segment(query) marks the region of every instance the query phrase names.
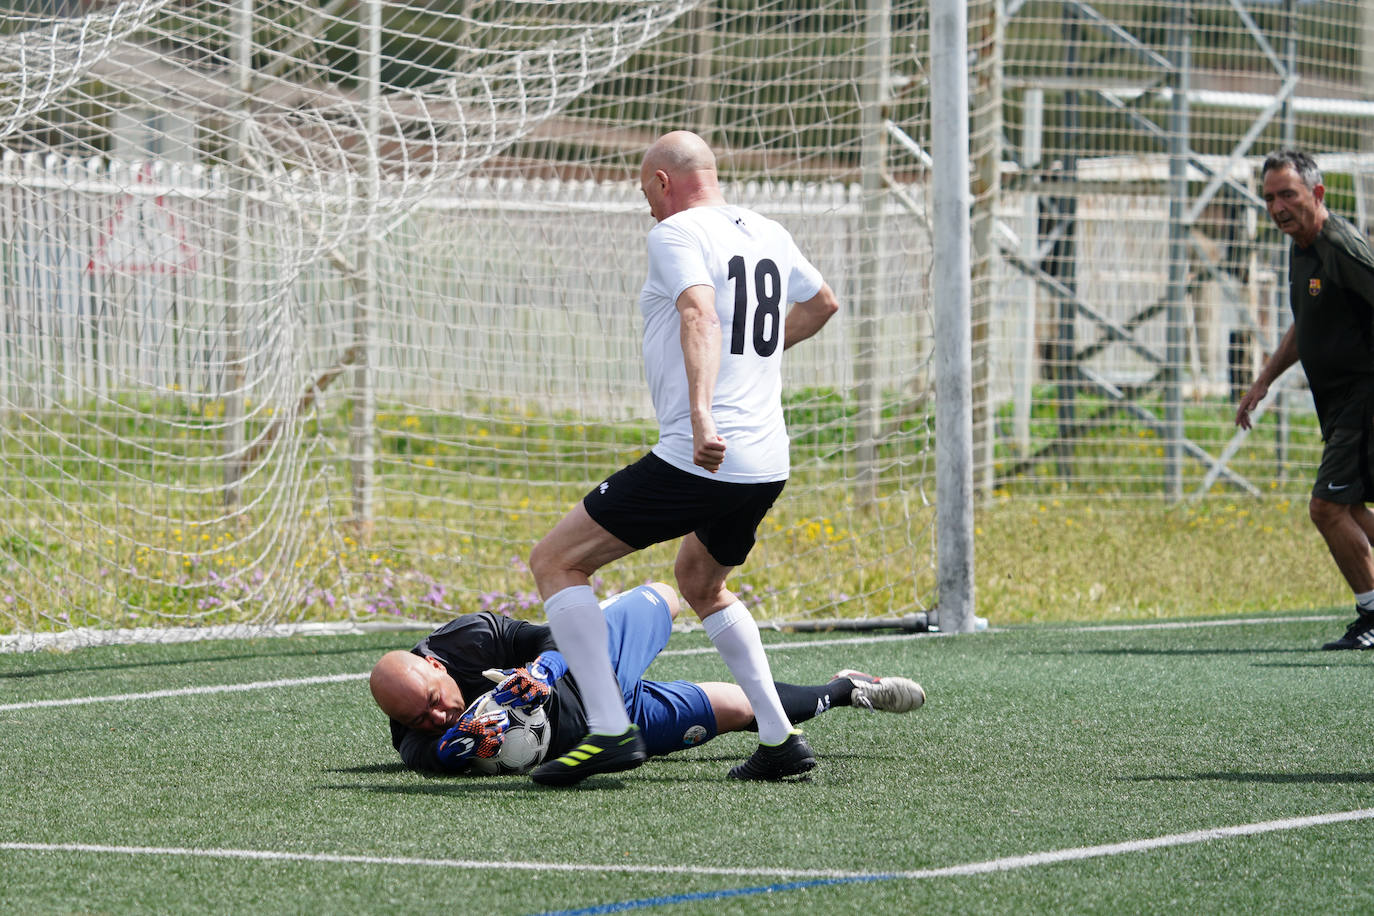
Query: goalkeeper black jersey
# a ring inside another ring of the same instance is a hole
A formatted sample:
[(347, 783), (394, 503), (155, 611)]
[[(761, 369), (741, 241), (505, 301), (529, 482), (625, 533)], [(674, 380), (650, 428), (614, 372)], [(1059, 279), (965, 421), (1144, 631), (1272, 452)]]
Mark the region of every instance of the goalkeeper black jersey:
[[(421, 657), (432, 656), (442, 662), (469, 704), (496, 686), (481, 673), (488, 668), (512, 668), (526, 665), (546, 650), (556, 648), (548, 626), (514, 620), (487, 612), (463, 615), (437, 629), (410, 650)], [(545, 708), (552, 730), (548, 756), (556, 756), (574, 746), (587, 731), (582, 699), (570, 673), (554, 683), (552, 694)], [(435, 752), (441, 735), (419, 732), (391, 719), (392, 741), (407, 767), (421, 770), (440, 770)]]
[(1290, 295), (1299, 357), (1310, 386), (1324, 438), (1335, 428), (1369, 424), (1374, 400), (1374, 257), (1366, 241), (1350, 223), (1333, 214), (1328, 216), (1320, 233), (1309, 247), (1292, 246), (1290, 265)]

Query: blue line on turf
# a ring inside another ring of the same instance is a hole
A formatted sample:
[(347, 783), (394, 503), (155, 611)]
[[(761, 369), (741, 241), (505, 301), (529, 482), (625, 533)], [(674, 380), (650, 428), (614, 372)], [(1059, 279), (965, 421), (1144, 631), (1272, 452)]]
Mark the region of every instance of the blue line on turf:
[(749, 896), (770, 893), (809, 889), (815, 887), (883, 881), (903, 877), (896, 874), (875, 874), (870, 875), (802, 881), (754, 887), (738, 888), (683, 894), (669, 895), (610, 903), (575, 909), (548, 911), (537, 916), (593, 916), (688, 902)]

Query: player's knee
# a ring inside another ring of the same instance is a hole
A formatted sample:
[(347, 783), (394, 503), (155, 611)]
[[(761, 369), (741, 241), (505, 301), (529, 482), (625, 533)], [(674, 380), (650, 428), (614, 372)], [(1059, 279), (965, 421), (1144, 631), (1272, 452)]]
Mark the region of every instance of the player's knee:
[(719, 734), (744, 730), (750, 727), (754, 720), (754, 713), (743, 691), (737, 684), (722, 682), (706, 682), (699, 685), (706, 695), (714, 717)]
[(679, 580), (682, 598), (698, 617), (704, 617), (715, 611), (720, 609), (723, 605), (719, 598), (719, 592), (715, 590), (693, 587)]
[(537, 582), (553, 574), (560, 566), (556, 552), (549, 544), (547, 538), (537, 543), (531, 550), (528, 559), (528, 563), (530, 570)]
[(702, 571), (696, 566), (679, 558), (675, 565), (674, 571), (681, 597), (699, 615), (718, 609), (724, 589), (723, 583), (713, 577), (701, 575)]
[(1318, 498), (1313, 496), (1309, 501), (1309, 520), (1320, 530), (1324, 530), (1336, 523), (1349, 511), (1346, 506)]
[(656, 591), (663, 599), (669, 610), (671, 617), (675, 620), (680, 610), (680, 602), (679, 597), (675, 589), (671, 586), (662, 582), (652, 582), (648, 586)]

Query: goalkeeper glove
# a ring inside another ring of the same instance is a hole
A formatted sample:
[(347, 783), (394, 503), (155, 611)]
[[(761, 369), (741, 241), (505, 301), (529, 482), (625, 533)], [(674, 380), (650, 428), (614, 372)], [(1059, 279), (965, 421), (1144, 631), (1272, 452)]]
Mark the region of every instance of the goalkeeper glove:
[(483, 672), (486, 677), (497, 684), (493, 694), (493, 700), (502, 705), (514, 708), (537, 708), (546, 703), (552, 692), (553, 684), (568, 671), (567, 664), (562, 655), (554, 649), (543, 653), (527, 666), (511, 669), (489, 669)]
[(499, 707), (492, 711), (479, 713), (476, 708), (482, 702), (480, 698), (467, 708), (455, 725), (448, 729), (441, 738), (437, 750), (437, 756), (440, 763), (451, 770), (472, 757), (491, 758), (499, 752), (510, 722), (506, 710)]

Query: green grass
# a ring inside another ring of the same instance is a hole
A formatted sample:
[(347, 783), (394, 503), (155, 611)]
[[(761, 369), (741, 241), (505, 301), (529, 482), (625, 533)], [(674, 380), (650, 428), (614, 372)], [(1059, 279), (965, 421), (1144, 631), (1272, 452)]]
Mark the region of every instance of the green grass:
[[(1216, 828), (1374, 807), (1373, 736), (1360, 722), (1357, 698), (1367, 694), (1369, 657), (1312, 651), (1344, 626), (1342, 618), (1270, 622), (1180, 629), (1115, 629), (1099, 632), (1039, 624), (972, 636), (826, 644), (835, 637), (765, 633), (775, 674), (797, 682), (819, 682), (842, 665), (913, 674), (928, 688), (929, 703), (908, 717), (835, 710), (806, 726), (822, 763), (809, 783), (734, 785), (723, 771), (749, 751), (749, 736), (733, 734), (619, 777), (598, 777), (571, 791), (540, 790), (521, 777), (482, 780), (427, 778), (401, 770), (361, 681), (0, 711), (0, 843), (79, 844), (382, 858), (372, 863), (0, 849), (0, 912), (176, 913), (453, 912), (515, 914), (809, 881), (812, 870), (875, 874), (927, 869)], [(1357, 912), (1374, 908), (1360, 853), (1374, 838), (1374, 821), (1362, 820), (978, 875), (888, 879), (656, 905), (646, 911), (682, 914), (827, 912), (832, 914), (997, 913)], [(394, 634), (110, 648), (0, 656), (5, 703), (364, 672), (384, 649), (410, 644), (417, 634)], [(677, 634), (651, 676), (709, 679), (725, 676), (715, 654), (673, 654), (707, 645), (701, 633)], [(440, 867), (394, 861), (398, 857), (473, 863)], [(545, 864), (535, 872), (502, 870), (505, 860)], [(721, 874), (723, 867), (764, 869), (764, 875)]]
[(1307, 498), (1282, 496), (1262, 500), (1244, 497), (1171, 505), (1155, 502), (1092, 500), (1050, 497), (1033, 500), (1000, 499), (975, 509), (976, 598), (980, 613), (998, 623), (1111, 620), (1119, 622), (1170, 617), (1249, 613), (1275, 608), (1325, 608), (1354, 602), (1307, 514)]
[[(656, 432), (643, 422), (589, 424), (570, 414), (535, 415), (498, 400), (440, 414), (388, 403), (379, 413), (375, 518), (369, 536), (355, 536), (346, 460), (350, 414), (345, 405), (306, 422), (300, 479), (263, 472), (244, 485), (242, 515), (226, 510), (218, 437), (224, 404), (188, 394), (18, 415), (0, 433), (0, 475), (11, 498), (0, 502), (0, 632), (261, 619), (342, 619), (349, 611), (441, 621), (454, 609), (492, 608), (537, 617), (538, 603), (523, 557), (594, 480), (646, 451)], [(994, 461), (1003, 483), (976, 507), (976, 574), (980, 613), (999, 623), (1242, 613), (1269, 607), (1327, 607), (1349, 599), (1305, 512), (1305, 493), (1319, 441), (1309, 414), (1294, 411), (1287, 476), (1274, 480), (1274, 437), (1251, 435), (1232, 463), (1265, 493), (1259, 498), (1217, 488), (1202, 501), (1170, 504), (1161, 497), (1164, 445), (1153, 431), (1086, 392), (1076, 400), (1083, 433), (1070, 456), (1075, 479), (1055, 480), (1053, 456), (1027, 464), (1000, 443)], [(736, 580), (763, 618), (888, 616), (938, 602), (933, 556), (935, 483), (929, 455), (930, 403), (887, 394), (880, 423), (892, 438), (881, 451), (875, 502), (860, 507), (853, 460), (855, 404), (833, 390), (813, 389), (789, 393), (795, 469), (787, 491), (761, 527), (759, 544)], [(1189, 438), (1218, 454), (1234, 430), (1231, 405), (1215, 401), (1191, 402), (1185, 412)], [(604, 572), (606, 587), (618, 588), (669, 575), (673, 551), (664, 548), (626, 558)], [(1041, 452), (1057, 433), (1053, 387), (1040, 386), (1032, 424), (1032, 453)], [(148, 444), (185, 457), (162, 468), (148, 465)], [(1183, 481), (1190, 496), (1202, 478), (1203, 464), (1188, 459)], [(286, 492), (301, 500), (278, 515), (266, 514)], [(274, 422), (266, 411), (249, 423), (253, 436)]]

